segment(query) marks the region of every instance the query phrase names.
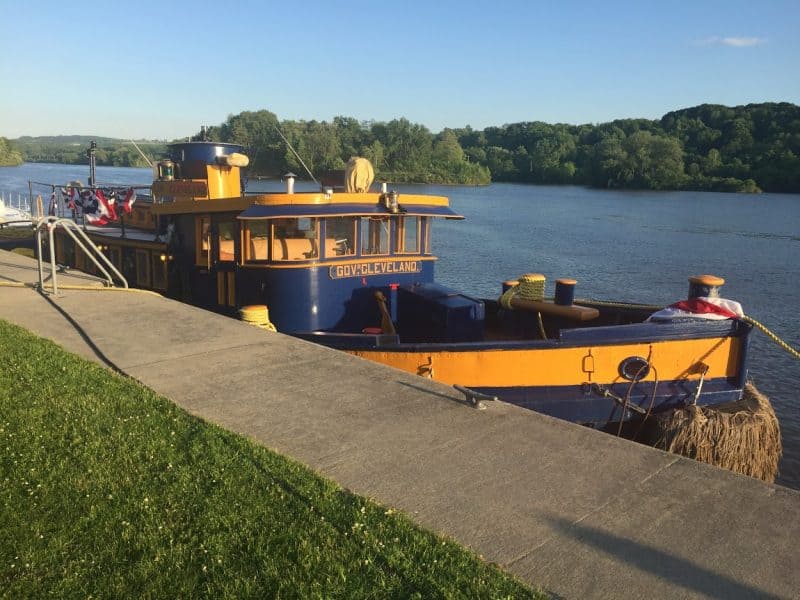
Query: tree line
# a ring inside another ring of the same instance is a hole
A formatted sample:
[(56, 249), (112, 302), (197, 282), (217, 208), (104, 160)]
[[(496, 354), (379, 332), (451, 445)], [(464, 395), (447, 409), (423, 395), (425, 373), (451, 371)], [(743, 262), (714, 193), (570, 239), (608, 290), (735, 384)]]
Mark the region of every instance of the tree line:
[[(269, 110), (241, 112), (206, 130), (207, 139), (244, 145), (251, 157), (251, 175), (279, 176), (289, 171), (305, 174), (297, 154), (315, 175), (343, 169), (350, 156), (365, 156), (372, 161), (379, 179), (397, 182), (482, 184), (493, 181), (584, 185), (601, 188), (800, 192), (800, 106), (788, 103), (764, 103), (733, 107), (707, 104), (668, 113), (660, 119), (623, 119), (606, 123), (577, 125), (522, 122), (476, 130), (469, 127), (433, 132), (404, 118), (384, 122), (362, 121), (340, 115), (329, 121), (280, 120)], [(20, 138), (12, 143), (27, 161), (85, 163), (86, 142), (53, 138)], [(146, 166), (138, 153), (128, 142), (98, 139), (97, 163), (121, 166)], [(165, 156), (165, 143), (152, 143), (142, 148), (151, 156)]]
[(331, 122), (287, 120), (280, 122), (275, 114), (265, 109), (232, 115), (222, 124), (208, 128), (205, 135), (212, 140), (240, 144), (250, 149), (251, 173), (276, 177), (292, 170), (302, 176), (306, 172), (300, 160), (316, 175), (322, 173), (344, 169), (351, 156), (363, 156), (371, 161), (379, 178), (388, 181), (422, 183), (488, 184), (492, 179), (488, 166), (469, 161), (454, 132), (447, 130), (435, 135), (425, 127), (403, 118), (385, 122), (362, 122), (350, 117), (336, 116)]
[(468, 128), (457, 131), (458, 138), (470, 158), (488, 166), (495, 181), (520, 181), (536, 183), (572, 183), (604, 188), (675, 189), (733, 191), (749, 191), (800, 192), (800, 107), (787, 103), (765, 103), (734, 107), (707, 104), (668, 113), (658, 120), (626, 119), (595, 125), (554, 125), (538, 122), (519, 123), (475, 131)]
[[(72, 164), (88, 164), (87, 149), (91, 141), (97, 141), (96, 164), (108, 166), (131, 167), (148, 167), (149, 165), (130, 142), (113, 138), (86, 136), (44, 136), (38, 137), (24, 136), (12, 141), (13, 145), (21, 154), (25, 161), (32, 162)], [(140, 148), (152, 159), (157, 159), (165, 155), (167, 151), (166, 142), (136, 141)]]

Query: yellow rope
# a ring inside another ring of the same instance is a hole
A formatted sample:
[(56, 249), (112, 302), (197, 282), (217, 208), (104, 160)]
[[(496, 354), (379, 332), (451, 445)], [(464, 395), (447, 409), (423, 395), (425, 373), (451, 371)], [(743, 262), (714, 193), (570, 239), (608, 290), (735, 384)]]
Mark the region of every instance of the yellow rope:
[[(521, 299), (536, 301), (540, 301), (544, 300), (545, 283), (546, 279), (544, 275), (536, 273), (529, 273), (520, 277), (515, 285), (513, 285), (501, 295), (499, 302), (502, 307), (508, 310), (513, 310), (511, 303), (513, 298), (518, 296)], [(541, 339), (548, 339), (545, 331), (541, 313), (537, 312), (537, 322)]]
[(545, 283), (546, 280), (544, 275), (536, 273), (530, 273), (519, 277), (517, 284), (512, 286), (502, 294), (499, 300), (500, 305), (508, 310), (512, 310), (511, 301), (513, 298), (518, 296), (522, 299), (537, 301), (541, 301), (544, 299)]
[(515, 294), (516, 286), (512, 286), (502, 294), (499, 300), (500, 305), (507, 310), (512, 310), (511, 301)]
[(537, 273), (528, 273), (519, 278), (519, 284), (512, 289), (517, 290), (517, 295), (522, 299), (537, 301), (543, 300), (545, 287), (545, 276)]
[(268, 307), (265, 305), (252, 305), (242, 307), (239, 311), (239, 315), (242, 321), (260, 328), (274, 332), (277, 331), (275, 326), (271, 322), (269, 318)]
[(740, 319), (751, 324), (760, 330), (782, 348), (797, 359), (800, 359), (800, 352), (797, 351), (762, 324), (756, 320), (748, 316), (744, 316)]

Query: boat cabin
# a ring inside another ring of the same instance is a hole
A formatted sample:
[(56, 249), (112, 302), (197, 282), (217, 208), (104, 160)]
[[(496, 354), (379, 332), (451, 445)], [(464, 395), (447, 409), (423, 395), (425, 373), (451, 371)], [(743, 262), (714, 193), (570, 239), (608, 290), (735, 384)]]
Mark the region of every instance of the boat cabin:
[[(409, 320), (408, 335), (429, 338), (437, 324), (416, 314), (417, 304), (458, 305), (460, 311), (472, 315), (475, 325), (448, 335), (453, 323), (439, 323), (440, 338), (471, 336), (476, 340), (484, 304), (433, 283), (435, 257), (431, 251), (431, 222), (434, 218), (463, 219), (449, 208), (447, 197), (364, 191), (335, 191), (331, 188), (312, 193), (294, 193), (291, 181), (285, 193), (251, 194), (243, 190), (240, 170), (248, 162), (240, 145), (204, 142), (189, 142), (170, 145), (170, 158), (158, 163), (151, 202), (137, 202), (124, 232), (115, 226), (86, 227), (96, 243), (133, 285), (154, 290), (217, 311), (233, 314), (244, 305), (267, 305), (272, 321), (281, 332), (386, 333), (380, 325), (387, 310), (391, 321)], [(59, 261), (92, 271), (89, 261), (79, 260), (66, 236), (61, 236)], [(376, 292), (382, 292), (385, 302), (376, 299)]]

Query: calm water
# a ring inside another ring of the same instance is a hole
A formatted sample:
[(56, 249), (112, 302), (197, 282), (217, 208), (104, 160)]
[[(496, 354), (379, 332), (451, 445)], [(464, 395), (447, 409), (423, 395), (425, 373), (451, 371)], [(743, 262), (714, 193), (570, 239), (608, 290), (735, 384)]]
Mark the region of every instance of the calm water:
[[(567, 276), (578, 280), (577, 296), (647, 303), (667, 303), (685, 298), (689, 274), (712, 273), (726, 278), (723, 296), (740, 301), (748, 315), (758, 319), (797, 349), (800, 345), (800, 285), (800, 195), (598, 191), (581, 188), (495, 184), (487, 187), (397, 186), (399, 192), (449, 195), (452, 208), (466, 217), (466, 221), (440, 221), (435, 224), (434, 250), (440, 256), (436, 276), (441, 282), (480, 296), (498, 296), (501, 282), (530, 271), (546, 274), (550, 294), (554, 279)], [(781, 423), (784, 447), (779, 483), (800, 489), (800, 363), (758, 331), (752, 338), (750, 376), (761, 391), (770, 397)], [(72, 179), (86, 179), (87, 169), (81, 166), (31, 164), (0, 170), (0, 192), (27, 193), (27, 180), (64, 183)], [(149, 169), (98, 168), (99, 183), (149, 183)], [(249, 191), (283, 190), (279, 182), (252, 181)], [(39, 187), (45, 199), (50, 191)], [(298, 191), (314, 188), (300, 184)]]

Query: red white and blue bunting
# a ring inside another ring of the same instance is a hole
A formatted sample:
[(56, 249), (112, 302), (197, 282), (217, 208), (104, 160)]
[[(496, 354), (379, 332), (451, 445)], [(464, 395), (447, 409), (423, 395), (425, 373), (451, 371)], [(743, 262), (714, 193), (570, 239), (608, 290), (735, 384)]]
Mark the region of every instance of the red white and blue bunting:
[[(123, 214), (130, 214), (136, 199), (136, 193), (134, 188), (87, 188), (65, 187), (60, 189), (62, 200), (68, 208), (74, 211), (80, 211), (85, 217), (87, 222), (94, 225), (104, 225), (112, 221), (116, 221)], [(51, 199), (51, 205), (55, 195), (55, 191)]]

